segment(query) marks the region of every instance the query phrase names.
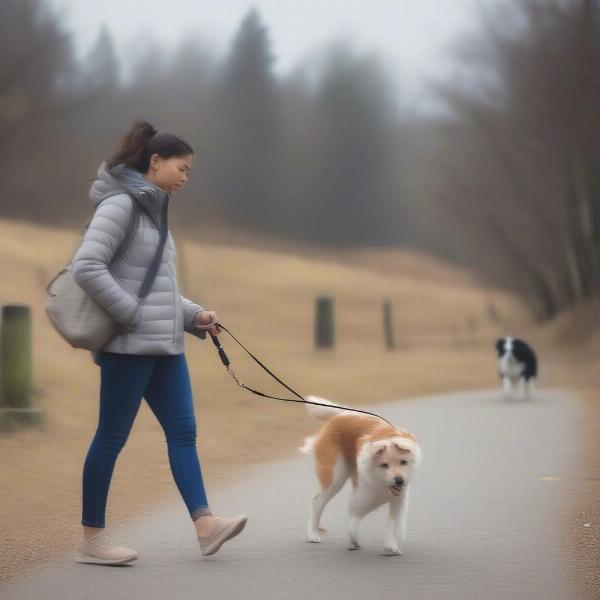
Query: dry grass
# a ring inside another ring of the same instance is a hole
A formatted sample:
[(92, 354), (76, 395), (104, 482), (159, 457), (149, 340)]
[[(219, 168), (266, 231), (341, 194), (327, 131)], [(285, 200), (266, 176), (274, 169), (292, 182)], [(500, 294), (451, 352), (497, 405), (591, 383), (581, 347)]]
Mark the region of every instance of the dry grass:
[[(285, 380), (303, 394), (312, 393), (350, 404), (363, 404), (439, 392), (497, 385), (490, 340), (505, 330), (489, 320), (489, 306), (492, 301), (501, 315), (514, 314), (515, 301), (506, 295), (478, 288), (466, 273), (417, 253), (376, 249), (341, 252), (263, 243), (256, 240), (222, 244), (179, 240), (180, 278), (187, 296), (218, 312), (223, 323)], [(2, 490), (0, 581), (14, 580), (32, 568), (46, 564), (74, 545), (79, 533), (81, 468), (97, 423), (98, 370), (86, 352), (70, 349), (54, 332), (44, 315), (45, 285), (75, 247), (79, 236), (74, 231), (46, 228), (15, 221), (0, 221), (1, 303), (27, 302), (33, 309), (35, 401), (46, 413), (46, 428), (5, 434), (0, 437), (0, 486)], [(314, 425), (301, 406), (257, 398), (236, 387), (226, 374), (211, 343), (188, 338), (186, 351), (192, 376), (198, 423), (198, 447), (209, 492), (226, 481), (220, 476), (225, 465), (230, 476), (250, 461), (264, 461), (292, 452)], [(111, 525), (122, 523), (168, 499), (180, 502), (168, 465), (164, 436), (148, 407), (143, 403), (132, 433), (118, 460), (108, 501), (107, 522)], [(335, 298), (336, 349), (316, 351), (313, 347), (314, 297), (326, 294)], [(221, 336), (235, 371), (248, 384), (278, 395), (286, 391), (270, 381), (225, 334)], [(382, 347), (381, 304), (384, 298), (393, 303), (397, 351), (389, 352)]]

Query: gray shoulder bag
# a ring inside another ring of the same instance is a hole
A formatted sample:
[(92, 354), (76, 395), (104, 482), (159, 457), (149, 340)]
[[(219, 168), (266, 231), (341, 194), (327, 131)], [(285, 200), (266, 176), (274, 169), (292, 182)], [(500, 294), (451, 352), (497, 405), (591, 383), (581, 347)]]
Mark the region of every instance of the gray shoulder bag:
[[(116, 334), (123, 329), (122, 325), (116, 322), (109, 313), (100, 306), (74, 281), (72, 263), (62, 268), (47, 286), (48, 297), (44, 308), (51, 322), (60, 335), (74, 347), (86, 349), (95, 352), (101, 351)], [(141, 285), (138, 296), (140, 302), (146, 297), (157, 274), (168, 233), (168, 228), (166, 225), (161, 233), (160, 241), (152, 262)], [(125, 238), (112, 260), (112, 263), (126, 249), (136, 231), (142, 208), (135, 198), (131, 195), (134, 209)]]

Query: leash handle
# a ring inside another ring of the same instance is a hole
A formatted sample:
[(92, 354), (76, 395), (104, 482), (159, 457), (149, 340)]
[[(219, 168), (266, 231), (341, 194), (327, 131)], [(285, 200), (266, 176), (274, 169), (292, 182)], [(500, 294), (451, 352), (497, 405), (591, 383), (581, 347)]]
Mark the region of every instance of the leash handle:
[(221, 344), (217, 336), (210, 334), (213, 342), (218, 352), (220, 358), (222, 362), (225, 367), (229, 367), (230, 361), (227, 356), (222, 345)]

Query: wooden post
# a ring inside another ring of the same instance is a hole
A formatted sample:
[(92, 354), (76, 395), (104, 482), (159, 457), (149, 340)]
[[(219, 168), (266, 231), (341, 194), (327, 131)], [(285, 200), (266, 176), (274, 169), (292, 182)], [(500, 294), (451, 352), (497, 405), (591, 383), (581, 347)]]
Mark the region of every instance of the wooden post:
[(488, 316), (490, 323), (497, 326), (500, 328), (504, 327), (503, 319), (495, 303), (491, 301), (488, 305)]
[(392, 310), (390, 300), (385, 300), (383, 306), (383, 322), (385, 345), (387, 350), (393, 350), (395, 347), (393, 328)]
[(7, 430), (18, 424), (39, 424), (42, 420), (40, 410), (32, 406), (31, 400), (32, 378), (31, 319), (31, 309), (25, 305), (7, 305), (2, 308), (2, 313), (0, 340), (0, 430)]
[(334, 346), (334, 327), (333, 300), (329, 297), (317, 297), (316, 302), (315, 341), (316, 348), (328, 348)]

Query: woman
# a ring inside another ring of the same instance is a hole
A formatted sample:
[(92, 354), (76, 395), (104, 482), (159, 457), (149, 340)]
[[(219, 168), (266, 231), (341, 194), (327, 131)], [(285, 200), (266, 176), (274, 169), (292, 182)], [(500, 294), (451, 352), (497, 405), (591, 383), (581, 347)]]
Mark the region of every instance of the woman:
[[(126, 441), (143, 396), (164, 429), (173, 476), (195, 526), (202, 554), (214, 554), (224, 542), (241, 532), (247, 517), (221, 518), (213, 515), (208, 504), (196, 448), (196, 423), (183, 341), (184, 331), (195, 333), (206, 331), (214, 335), (220, 333), (216, 312), (205, 309), (180, 295), (176, 277), (175, 246), (168, 229), (167, 217), (170, 194), (179, 191), (187, 182), (192, 166), (193, 150), (185, 140), (171, 133), (158, 133), (147, 121), (137, 121), (124, 136), (114, 156), (101, 164), (90, 190), (90, 199), (96, 210), (82, 243), (73, 260), (74, 277), (78, 284), (121, 325), (122, 329), (94, 359), (101, 369), (99, 424), (84, 463), (82, 510), (83, 537), (79, 545), (78, 563), (121, 564), (137, 559), (136, 551), (117, 544), (105, 530), (105, 511), (110, 482), (116, 458)], [(164, 248), (155, 277), (146, 297), (140, 302), (137, 295), (162, 241)]]

